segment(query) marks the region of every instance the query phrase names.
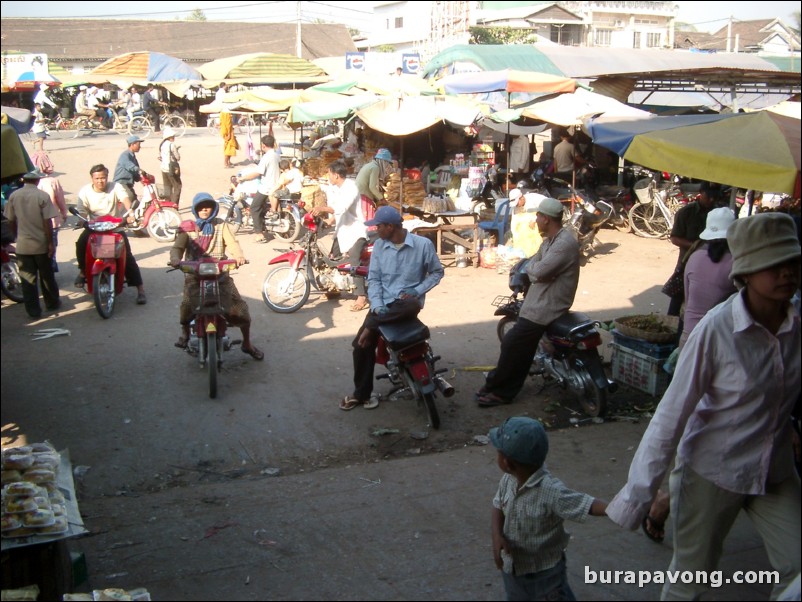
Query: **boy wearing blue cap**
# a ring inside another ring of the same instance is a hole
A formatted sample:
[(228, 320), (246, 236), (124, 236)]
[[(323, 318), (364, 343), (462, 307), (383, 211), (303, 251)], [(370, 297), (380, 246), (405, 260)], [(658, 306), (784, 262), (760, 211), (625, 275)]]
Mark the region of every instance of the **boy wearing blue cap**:
[(504, 473), (493, 501), (492, 526), (493, 554), (497, 568), (502, 570), (507, 600), (576, 600), (567, 580), (565, 550), (570, 537), (562, 525), (565, 519), (583, 522), (588, 515), (604, 516), (607, 502), (567, 488), (560, 480), (551, 475), (544, 465), (548, 450), (548, 440), (545, 430), (539, 421), (526, 417), (510, 417), (500, 427), (492, 428), (488, 435), (498, 453), (497, 460), (499, 467)]

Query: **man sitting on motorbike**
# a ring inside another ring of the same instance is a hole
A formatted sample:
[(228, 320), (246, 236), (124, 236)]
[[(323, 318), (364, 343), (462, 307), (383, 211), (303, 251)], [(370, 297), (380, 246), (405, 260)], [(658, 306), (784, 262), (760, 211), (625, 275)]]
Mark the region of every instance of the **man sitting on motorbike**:
[(562, 226), (563, 206), (558, 200), (546, 197), (538, 204), (536, 224), (544, 240), (537, 252), (528, 262), (526, 269), (531, 285), (522, 305), (518, 319), (502, 341), (500, 354), (496, 368), (488, 374), (485, 384), (475, 395), (480, 406), (489, 407), (510, 403), (522, 388), (527, 377), (540, 340), (548, 325), (568, 311), (573, 304), (579, 279), (579, 244), (570, 231)]
[(303, 186), (303, 172), (286, 158), (279, 161), (279, 167), (280, 173), (279, 178), (274, 188), (270, 193), (270, 214), (278, 216), (280, 199), (290, 199), (292, 194), (300, 194)]
[[(227, 259), (227, 251), (233, 255), (238, 267), (245, 264), (246, 260), (239, 244), (226, 223), (216, 218), (219, 207), (215, 200), (209, 193), (202, 192), (195, 195), (192, 205), (192, 210), (195, 220), (182, 222), (170, 254), (170, 264), (174, 267), (178, 268), (183, 256), (189, 261), (197, 261), (204, 257), (219, 259)], [(251, 320), (247, 304), (238, 291), (231, 277), (227, 273), (222, 276), (219, 284), (221, 296), (231, 301), (225, 319), (229, 325), (240, 328), (243, 339), (241, 348), (243, 352), (260, 361), (264, 359), (264, 353), (252, 344), (250, 337)], [(192, 307), (192, 298), (197, 299), (200, 293), (199, 280), (196, 274), (185, 274), (184, 290), (179, 312), (181, 328), (181, 335), (174, 346), (185, 349), (190, 339), (190, 324), (193, 318)]]
[(444, 269), (435, 251), (433, 243), (428, 239), (408, 232), (404, 229), (401, 215), (392, 206), (382, 206), (377, 210), (374, 218), (366, 222), (366, 226), (376, 226), (379, 239), (374, 245), (368, 276), (368, 291), (371, 308), (352, 343), (354, 371), (354, 392), (340, 401), (339, 409), (350, 410), (361, 404), (367, 409), (375, 408), (379, 401), (372, 395), (374, 369), (378, 339), (378, 327), (382, 324), (401, 321), (415, 317), (423, 307), (426, 293), (437, 285), (444, 275)]
[[(131, 201), (123, 186), (117, 183), (108, 181), (109, 170), (102, 164), (96, 164), (90, 170), (92, 183), (85, 186), (78, 192), (78, 202), (76, 208), (82, 216), (90, 221), (105, 216), (122, 217), (123, 214), (131, 209)], [(126, 253), (125, 277), (129, 286), (135, 286), (138, 291), (136, 303), (142, 305), (147, 302), (140, 270), (133, 254), (126, 234), (122, 232)], [(76, 287), (83, 287), (86, 281), (85, 272), (86, 248), (91, 231), (86, 227), (76, 241), (76, 256), (79, 269), (79, 274), (74, 283)], [(129, 212), (125, 218), (127, 222), (132, 222), (135, 218)]]

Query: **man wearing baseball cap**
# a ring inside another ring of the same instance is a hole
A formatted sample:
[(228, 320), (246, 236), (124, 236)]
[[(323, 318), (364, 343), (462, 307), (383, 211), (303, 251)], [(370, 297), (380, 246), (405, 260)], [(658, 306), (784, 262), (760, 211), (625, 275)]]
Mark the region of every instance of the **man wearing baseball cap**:
[(538, 205), (536, 222), (538, 230), (543, 237), (543, 242), (535, 255), (529, 259), (525, 269), (531, 283), (515, 325), (504, 337), (496, 368), (488, 374), (485, 384), (476, 394), (477, 403), (484, 408), (510, 403), (522, 388), (526, 379), (540, 340), (548, 325), (568, 311), (573, 303), (579, 279), (579, 246), (572, 233), (562, 227), (563, 207), (558, 200), (546, 196)]
[(130, 199), (133, 203), (137, 198), (134, 189), (134, 183), (141, 180), (141, 170), (136, 155), (141, 148), (142, 139), (135, 135), (131, 135), (126, 140), (128, 148), (122, 152), (116, 165), (112, 182), (122, 184), (125, 189)]
[(435, 251), (433, 243), (428, 239), (408, 232), (404, 229), (402, 215), (391, 206), (381, 206), (373, 218), (364, 224), (376, 227), (379, 238), (374, 244), (368, 276), (368, 293), (370, 309), (353, 342), (354, 392), (340, 400), (340, 410), (350, 410), (362, 404), (367, 409), (378, 407), (378, 398), (372, 395), (379, 324), (402, 321), (416, 316), (423, 307), (426, 293), (437, 285), (444, 275), (444, 269)]

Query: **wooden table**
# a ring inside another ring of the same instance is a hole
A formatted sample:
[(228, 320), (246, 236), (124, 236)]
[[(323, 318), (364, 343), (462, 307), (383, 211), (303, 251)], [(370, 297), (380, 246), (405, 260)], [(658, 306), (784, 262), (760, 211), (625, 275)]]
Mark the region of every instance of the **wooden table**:
[[(436, 218), (430, 227), (424, 226), (415, 228), (414, 233), (421, 235), (434, 234), (436, 251), (439, 257), (444, 264), (453, 262), (456, 266), (457, 260), (463, 256), (470, 258), (474, 266), (479, 268), (479, 239), (478, 216), (474, 213), (460, 210), (435, 213), (423, 213), (423, 218)], [(443, 252), (443, 240), (449, 241), (454, 244), (455, 248), (453, 252)], [(457, 246), (463, 246), (466, 250), (466, 254), (459, 254), (455, 251)], [(465, 230), (470, 230), (472, 234), (472, 240), (462, 234)]]

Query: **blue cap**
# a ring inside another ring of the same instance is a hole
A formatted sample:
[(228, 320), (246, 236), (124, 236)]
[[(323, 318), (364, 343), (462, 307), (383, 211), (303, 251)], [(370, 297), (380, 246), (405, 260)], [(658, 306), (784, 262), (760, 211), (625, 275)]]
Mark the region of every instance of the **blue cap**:
[(392, 161), (392, 157), (390, 152), (387, 148), (382, 148), (377, 151), (375, 158), (378, 159), (388, 161)]
[(129, 146), (137, 142), (143, 142), (143, 139), (142, 139), (135, 135), (132, 135), (128, 137), (126, 141)]
[(548, 452), (548, 439), (543, 425), (537, 420), (527, 417), (510, 417), (500, 427), (496, 427), (490, 430), (489, 437), (494, 447), (507, 457), (518, 463), (539, 467), (544, 463)]
[(379, 224), (388, 224), (401, 225), (403, 221), (401, 214), (393, 207), (386, 205), (378, 208), (373, 219), (366, 221), (364, 225), (371, 226), (375, 226)]

